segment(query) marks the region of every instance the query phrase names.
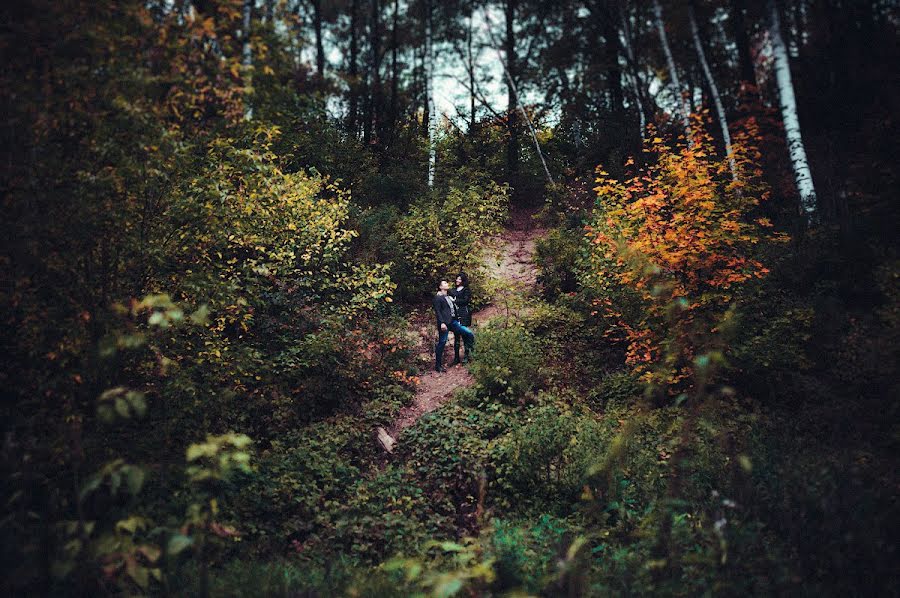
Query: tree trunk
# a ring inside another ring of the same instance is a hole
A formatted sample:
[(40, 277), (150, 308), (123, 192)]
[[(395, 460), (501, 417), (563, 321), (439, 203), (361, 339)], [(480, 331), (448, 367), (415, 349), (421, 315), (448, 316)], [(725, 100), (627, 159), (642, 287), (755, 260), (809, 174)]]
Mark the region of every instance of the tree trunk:
[(774, 70), (789, 153), (800, 198), (800, 213), (806, 217), (808, 225), (814, 225), (818, 219), (817, 198), (801, 132), (787, 49), (782, 36), (778, 8), (775, 0), (768, 0), (769, 24), (769, 31), (773, 46)]
[(662, 8), (658, 0), (654, 0), (655, 23), (660, 41), (667, 63), (672, 83), (675, 89), (677, 106), (681, 115), (687, 141), (689, 145), (693, 144), (690, 129), (689, 109), (685, 101), (678, 73), (668, 40), (662, 13)]
[(391, 138), (393, 138), (398, 118), (399, 69), (398, 62), (398, 45), (399, 0), (394, 0), (392, 24), (391, 43), (391, 87), (390, 110), (390, 118)]
[(437, 120), (434, 102), (433, 79), (433, 66), (434, 60), (432, 44), (432, 8), (430, 0), (426, 0), (425, 28), (426, 26), (424, 63), (425, 67), (428, 138), (428, 188), (433, 188), (436, 166), (436, 138)]
[(317, 74), (320, 81), (324, 80), (325, 60), (325, 55), (323, 43), (322, 32), (321, 0), (312, 0), (313, 17), (316, 51), (316, 62)]
[(621, 54), (621, 44), (617, 25), (618, 7), (615, 0), (606, 0), (604, 14), (598, 15), (603, 25), (604, 44), (607, 66), (607, 83), (611, 96), (611, 111), (615, 114), (621, 114), (624, 108), (623, 101), (623, 94), (621, 80), (622, 75), (619, 63), (619, 58)]
[[(553, 179), (546, 162), (533, 124), (520, 100), (520, 96), (512, 73), (509, 69), (509, 65), (514, 63), (514, 43), (512, 25), (514, 6), (512, 11), (507, 12), (505, 45), (507, 50), (507, 56), (504, 60), (492, 32), (493, 26), (488, 13), (484, 13), (486, 23), (499, 60), (503, 68), (506, 79), (509, 95), (508, 99), (514, 103), (509, 105), (509, 121), (511, 125), (516, 124), (517, 117), (516, 108), (520, 111), (523, 119), (527, 126), (535, 147), (536, 152), (541, 162), (549, 183), (553, 184)], [(508, 148), (508, 173), (509, 181), (512, 182), (518, 166), (518, 139), (510, 135), (510, 144)], [(516, 159), (513, 163), (509, 160), (511, 155)], [(511, 146), (515, 151), (510, 153)], [(511, 145), (514, 140), (515, 146)], [(513, 3), (508, 3), (508, 7)], [(511, 134), (514, 129), (510, 129)]]
[(384, 105), (381, 72), (381, 7), (380, 0), (372, 0), (372, 41), (371, 39), (373, 83), (372, 95), (373, 101), (372, 109), (373, 129), (376, 143), (380, 142), (384, 132), (383, 111)]
[(358, 69), (358, 39), (357, 35), (358, 23), (358, 0), (351, 0), (350, 23), (350, 38), (349, 75), (348, 127), (348, 131), (352, 137), (356, 138), (358, 134), (358, 100), (359, 84), (358, 80), (359, 76)]
[(756, 86), (756, 82), (755, 71), (751, 54), (749, 38), (746, 28), (744, 17), (744, 0), (731, 0), (731, 12), (730, 17), (733, 24), (733, 33), (736, 45), (740, 79), (742, 83), (747, 83)]
[(381, 87), (380, 72), (380, 9), (379, 0), (371, 0), (370, 54), (368, 66), (368, 73), (371, 86), (366, 96), (365, 113), (365, 120), (363, 126), (363, 143), (368, 146), (372, 141), (373, 128), (377, 132), (377, 121), (379, 117)]
[(507, 90), (508, 99), (507, 114), (508, 137), (507, 142), (507, 179), (510, 184), (514, 184), (519, 164), (518, 116), (517, 111), (518, 103), (515, 82), (516, 74), (516, 54), (514, 24), (516, 5), (516, 0), (505, 0), (505, 38), (504, 42), (506, 58)]
[(731, 139), (725, 111), (713, 76), (705, 55), (696, 18), (693, 2), (688, 5), (688, 16), (694, 45), (698, 55), (698, 59), (709, 88), (718, 118), (728, 160), (733, 179), (737, 181), (737, 169), (735, 159), (732, 153)]
[(636, 58), (633, 49), (628, 21), (626, 16), (622, 13), (621, 18), (624, 36), (624, 49), (629, 62), (631, 66), (631, 71), (632, 87), (638, 112), (641, 139), (642, 139), (646, 128), (646, 116), (644, 110), (643, 94), (640, 89), (641, 85), (638, 74)]
[(251, 35), (252, 13), (254, 0), (244, 0), (243, 6), (241, 38), (242, 36), (242, 67), (244, 79), (245, 94), (244, 95), (245, 108), (244, 115), (245, 120), (251, 120), (253, 117), (253, 107), (251, 99), (251, 94), (249, 90), (252, 89), (252, 54)]
[(470, 103), (470, 111), (469, 134), (474, 133), (476, 122), (475, 73), (475, 60), (473, 50), (474, 28), (474, 19), (475, 1), (470, 1), (470, 13), (468, 19), (467, 42), (467, 68), (469, 81)]

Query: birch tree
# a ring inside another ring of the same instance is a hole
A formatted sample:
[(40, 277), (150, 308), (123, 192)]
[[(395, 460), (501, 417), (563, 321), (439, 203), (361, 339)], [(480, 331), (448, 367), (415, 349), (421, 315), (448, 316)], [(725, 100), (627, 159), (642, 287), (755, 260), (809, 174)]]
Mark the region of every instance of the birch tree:
[(628, 17), (622, 12), (621, 17), (623, 40), (623, 46), (631, 71), (631, 82), (639, 117), (640, 135), (642, 139), (646, 128), (646, 119), (640, 86), (641, 84), (638, 73), (638, 67), (633, 49), (630, 28), (628, 24)]
[(242, 41), (242, 58), (241, 62), (245, 81), (245, 109), (244, 116), (245, 120), (251, 120), (253, 117), (253, 105), (250, 97), (252, 86), (252, 65), (251, 22), (254, 0), (244, 0), (242, 14), (242, 29), (241, 33)]
[(815, 224), (818, 219), (817, 198), (801, 132), (787, 49), (781, 31), (779, 12), (775, 0), (768, 0), (769, 24), (769, 33), (773, 48), (774, 72), (780, 100), (780, 104), (789, 154), (800, 199), (800, 211), (806, 218), (808, 224)]
[(433, 188), (436, 166), (436, 112), (434, 99), (433, 76), (434, 65), (432, 19), (432, 7), (430, 0), (426, 4), (425, 27), (425, 58), (426, 100), (428, 108), (428, 188)]
[(665, 25), (662, 12), (662, 7), (658, 0), (654, 0), (653, 6), (655, 17), (655, 24), (660, 41), (666, 60), (672, 84), (675, 90), (677, 102), (685, 131), (686, 138), (689, 145), (692, 143), (691, 139), (689, 115), (690, 112), (683, 96), (683, 92), (674, 59), (665, 29)]
[(709, 86), (724, 142), (726, 154), (733, 179), (737, 180), (737, 169), (735, 159), (732, 153), (731, 139), (726, 115), (716, 83), (714, 79), (703, 48), (694, 8), (693, 3), (689, 3), (688, 14), (693, 41), (704, 76)]

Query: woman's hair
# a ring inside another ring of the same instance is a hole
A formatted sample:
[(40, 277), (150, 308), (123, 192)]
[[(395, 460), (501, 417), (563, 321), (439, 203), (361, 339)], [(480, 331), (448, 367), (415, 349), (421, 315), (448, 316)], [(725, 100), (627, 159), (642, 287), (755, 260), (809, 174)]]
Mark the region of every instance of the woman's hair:
[(464, 272), (459, 272), (458, 276), (462, 281), (462, 286), (464, 287), (468, 287), (469, 285), (469, 279), (468, 275)]

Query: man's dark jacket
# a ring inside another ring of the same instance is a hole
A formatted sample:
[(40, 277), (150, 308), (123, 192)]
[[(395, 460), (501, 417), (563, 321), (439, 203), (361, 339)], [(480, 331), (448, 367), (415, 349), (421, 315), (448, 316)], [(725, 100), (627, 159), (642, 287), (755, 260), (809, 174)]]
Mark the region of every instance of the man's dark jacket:
[(448, 330), (450, 329), (452, 322), (452, 311), (446, 296), (438, 294), (433, 298), (433, 306), (436, 317), (437, 325), (439, 330), (442, 323), (446, 325)]

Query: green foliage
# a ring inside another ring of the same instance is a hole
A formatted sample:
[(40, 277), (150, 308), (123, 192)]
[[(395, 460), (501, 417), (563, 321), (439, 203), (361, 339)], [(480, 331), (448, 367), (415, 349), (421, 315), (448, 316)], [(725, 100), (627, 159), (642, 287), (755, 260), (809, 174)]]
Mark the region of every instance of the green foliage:
[(514, 325), (504, 328), (487, 328), (479, 331), (476, 348), (477, 358), (470, 369), (482, 393), (487, 397), (496, 398), (508, 403), (516, 403), (524, 400), (527, 394), (536, 388), (542, 382), (539, 373), (542, 359), (540, 344), (534, 336), (520, 325)]
[[(160, 257), (168, 261), (167, 278), (159, 281), (160, 286), (183, 280), (185, 292), (211, 299), (211, 308), (230, 307), (230, 313), (216, 321), (221, 330), (230, 325), (246, 331), (252, 318), (251, 307), (254, 297), (271, 286), (271, 279), (290, 280), (293, 293), (306, 302), (351, 318), (390, 299), (393, 288), (384, 265), (361, 266), (347, 263), (349, 244), (358, 233), (345, 227), (349, 216), (349, 194), (321, 175), (301, 172), (285, 173), (279, 168), (271, 147), (280, 130), (258, 126), (247, 148), (241, 148), (237, 139), (221, 138), (212, 141), (195, 177), (186, 181), (172, 197), (168, 217), (175, 222), (190, 222), (194, 231), (191, 235), (179, 234), (172, 252)], [(181, 271), (171, 269), (174, 264), (180, 265)]]
[(501, 484), (506, 485), (526, 503), (537, 500), (539, 505), (545, 500), (552, 504), (558, 501), (570, 504), (578, 500), (589, 471), (603, 451), (604, 445), (600, 427), (591, 415), (563, 411), (553, 404), (530, 409), (525, 415), (523, 425), (515, 431), (507, 444), (499, 479)]
[(568, 387), (573, 390), (577, 388), (593, 389), (598, 377), (621, 366), (623, 359), (622, 351), (607, 339), (597, 333), (597, 328), (601, 323), (596, 316), (589, 311), (579, 296), (572, 297), (564, 296), (552, 304), (541, 301), (531, 301), (520, 317), (522, 324), (536, 339), (536, 344), (542, 357), (542, 374), (550, 383)]
[(408, 213), (397, 223), (396, 236), (398, 279), (405, 295), (411, 297), (434, 290), (441, 278), (454, 279), (457, 273), (465, 270), (476, 278), (482, 260), (483, 240), (488, 236), (499, 232), (499, 227), (507, 217), (509, 188), (489, 181), (484, 186), (452, 187), (441, 203), (421, 202), (413, 205)]
[(564, 228), (553, 228), (542, 238), (536, 243), (535, 262), (539, 269), (538, 281), (544, 294), (548, 299), (552, 300), (564, 294), (576, 293), (579, 281), (584, 275), (583, 255), (586, 247), (583, 231)]
[[(372, 14), (359, 12), (367, 36), (399, 34), (397, 91), (329, 67), (322, 78), (299, 60), (294, 3), (267, 2), (244, 32), (240, 0), (194, 3), (68, 0), (4, 6), (4, 84), (3, 237), (0, 241), (0, 333), (3, 439), (0, 484), (3, 586), (9, 595), (358, 595), (881, 595), (896, 587), (896, 403), (900, 290), (893, 214), (837, 175), (821, 206), (848, 209), (844, 230), (814, 229), (789, 248), (766, 243), (769, 220), (785, 219), (794, 198), (765, 196), (757, 163), (780, 160), (780, 146), (767, 138), (764, 158), (733, 127), (742, 178), (735, 182), (711, 138), (703, 133), (684, 151), (651, 135), (649, 158), (626, 184), (600, 173), (592, 249), (580, 232), (593, 200), (586, 174), (600, 157), (620, 180), (627, 175), (615, 132), (633, 128), (629, 109), (612, 115), (599, 103), (564, 96), (558, 125), (544, 126), (540, 108), (528, 106), (557, 183), (546, 186), (536, 153), (520, 134), (516, 165), (498, 148), (516, 145), (514, 119), (474, 119), (464, 132), (440, 127), (435, 188), (428, 187), (418, 84), (401, 57), (416, 54), (421, 14), (400, 14), (395, 27), (370, 28)], [(506, 324), (479, 329), (472, 384), (399, 433), (393, 454), (385, 454), (373, 439), (414, 398), (416, 344), (394, 298), (416, 299), (462, 269), (472, 274), (475, 303), (494, 297)], [(548, 232), (535, 251), (545, 302), (479, 270), (507, 214), (512, 188), (517, 207), (544, 202)], [(626, 359), (660, 382), (693, 387), (655, 410), (639, 403), (639, 378), (622, 367)], [(331, 33), (347, 31), (349, 3), (335, 3), (323, 16)], [(345, 90), (358, 111), (336, 119)], [(516, 19), (540, 16), (525, 2)], [(252, 47), (252, 66), (243, 65), (244, 41)], [(448, 20), (435, 33), (457, 30)]]
[(592, 407), (599, 411), (612, 408), (621, 408), (635, 402), (642, 395), (642, 389), (634, 374), (629, 371), (619, 371), (606, 376), (601, 380), (594, 392), (592, 392), (589, 398)]

